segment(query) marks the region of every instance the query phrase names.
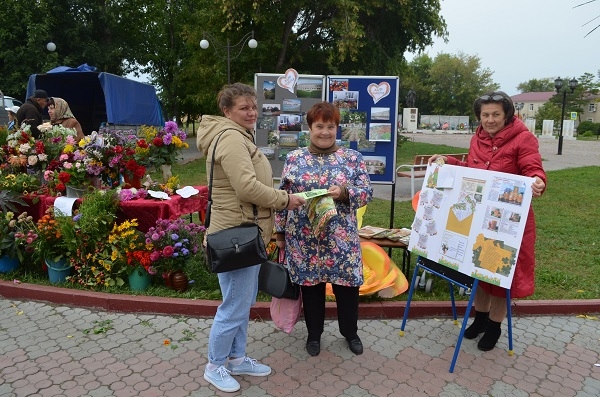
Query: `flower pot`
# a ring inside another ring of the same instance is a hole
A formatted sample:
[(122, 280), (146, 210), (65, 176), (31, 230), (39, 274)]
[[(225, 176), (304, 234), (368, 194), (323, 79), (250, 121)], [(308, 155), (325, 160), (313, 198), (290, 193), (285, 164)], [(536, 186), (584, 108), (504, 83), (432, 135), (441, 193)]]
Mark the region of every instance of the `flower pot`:
[(131, 175), (127, 172), (123, 174), (123, 178), (124, 182), (126, 188), (134, 188), (138, 189), (141, 188), (142, 184), (141, 178), (134, 175)]
[(48, 274), (50, 283), (57, 284), (65, 282), (67, 277), (70, 275), (72, 268), (67, 262), (66, 258), (62, 258), (58, 261), (54, 261), (51, 259), (46, 258), (45, 262), (48, 269)]
[(162, 176), (163, 178), (163, 182), (167, 182), (170, 177), (171, 179), (172, 174), (171, 165), (169, 164), (163, 164), (165, 165), (161, 165)]
[(86, 189), (78, 188), (68, 185), (66, 187), (66, 197), (71, 198), (81, 198), (86, 193)]
[(179, 292), (183, 292), (187, 290), (189, 281), (187, 276), (182, 269), (177, 270), (171, 271), (163, 275), (165, 282), (166, 286), (171, 288)]
[(128, 277), (130, 289), (134, 291), (143, 291), (147, 289), (151, 282), (151, 277), (149, 273), (142, 267), (138, 266), (132, 270)]
[(14, 271), (19, 267), (20, 263), (18, 259), (17, 258), (13, 258), (7, 255), (4, 255), (0, 257), (0, 273), (9, 273)]

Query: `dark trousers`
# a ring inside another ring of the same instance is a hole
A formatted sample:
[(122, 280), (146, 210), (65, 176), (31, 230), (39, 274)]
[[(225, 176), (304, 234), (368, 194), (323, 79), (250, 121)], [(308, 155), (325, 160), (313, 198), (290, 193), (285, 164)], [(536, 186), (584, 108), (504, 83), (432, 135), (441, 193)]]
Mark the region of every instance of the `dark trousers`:
[[(304, 316), (308, 332), (308, 336), (307, 341), (319, 341), (324, 328), (325, 312), (325, 297), (326, 283), (321, 283), (313, 286), (301, 286)], [(359, 287), (350, 287), (332, 284), (334, 294), (336, 299), (338, 323), (340, 332), (345, 339), (349, 341), (357, 338), (357, 331), (359, 291)]]

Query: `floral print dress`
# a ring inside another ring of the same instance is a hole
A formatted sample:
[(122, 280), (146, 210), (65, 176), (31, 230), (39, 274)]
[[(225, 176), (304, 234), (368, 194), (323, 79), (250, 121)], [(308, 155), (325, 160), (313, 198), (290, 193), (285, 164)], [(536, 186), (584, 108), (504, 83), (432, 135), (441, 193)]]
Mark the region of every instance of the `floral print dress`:
[(368, 173), (361, 154), (355, 150), (342, 148), (331, 154), (311, 154), (306, 147), (288, 153), (283, 170), (280, 188), (290, 193), (306, 192), (316, 189), (327, 189), (333, 185), (344, 186), (348, 189), (349, 202), (335, 201), (337, 213), (318, 236), (314, 234), (307, 212), (307, 204), (294, 211), (283, 210), (276, 212), (275, 225), (277, 232), (285, 232), (286, 251), (284, 265), (289, 269), (291, 279), (294, 283), (308, 286), (326, 282), (346, 286), (359, 286), (363, 284), (362, 257), (357, 227), (356, 210), (370, 202), (373, 193)]

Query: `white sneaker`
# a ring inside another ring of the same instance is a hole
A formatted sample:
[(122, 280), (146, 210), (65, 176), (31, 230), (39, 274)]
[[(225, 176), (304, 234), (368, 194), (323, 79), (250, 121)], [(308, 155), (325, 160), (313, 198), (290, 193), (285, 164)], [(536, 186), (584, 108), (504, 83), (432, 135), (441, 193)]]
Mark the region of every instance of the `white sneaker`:
[(234, 392), (240, 390), (240, 385), (235, 379), (230, 376), (230, 371), (222, 365), (216, 369), (211, 371), (205, 368), (204, 375), (204, 379), (218, 389), (225, 392)]
[(269, 366), (256, 362), (258, 360), (245, 357), (243, 362), (238, 365), (232, 365), (231, 363), (227, 363), (227, 368), (231, 373), (231, 375), (238, 375), (261, 376), (266, 376), (271, 373), (271, 369)]

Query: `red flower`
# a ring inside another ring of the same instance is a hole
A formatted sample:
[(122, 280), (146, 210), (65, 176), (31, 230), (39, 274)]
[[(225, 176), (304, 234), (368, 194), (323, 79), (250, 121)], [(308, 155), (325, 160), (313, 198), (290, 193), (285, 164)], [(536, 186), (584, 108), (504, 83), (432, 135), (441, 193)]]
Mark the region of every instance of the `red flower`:
[(137, 146), (141, 148), (148, 148), (149, 146), (144, 139), (141, 139), (137, 141)]
[(125, 165), (125, 168), (130, 171), (135, 172), (138, 165), (134, 159), (131, 159), (127, 161)]
[(165, 246), (162, 253), (164, 257), (170, 257), (172, 256), (174, 252), (174, 248), (171, 246)]
[(123, 152), (123, 147), (120, 145), (116, 145), (118, 146), (115, 146), (113, 150), (114, 150), (114, 152), (118, 154)]
[(145, 175), (146, 171), (146, 168), (143, 166), (138, 166), (133, 172), (136, 177), (141, 178)]
[(45, 151), (44, 142), (40, 140), (37, 140), (35, 144), (35, 150), (36, 154), (41, 154), (45, 153)]
[(159, 147), (163, 146), (163, 142), (162, 138), (157, 136), (158, 137), (154, 137), (152, 144), (157, 147)]
[(70, 181), (71, 177), (72, 176), (68, 173), (67, 172), (61, 171), (58, 176), (59, 181), (64, 184), (66, 184)]
[(66, 189), (66, 188), (65, 184), (61, 183), (58, 183), (55, 187), (55, 189), (61, 191), (65, 191)]

